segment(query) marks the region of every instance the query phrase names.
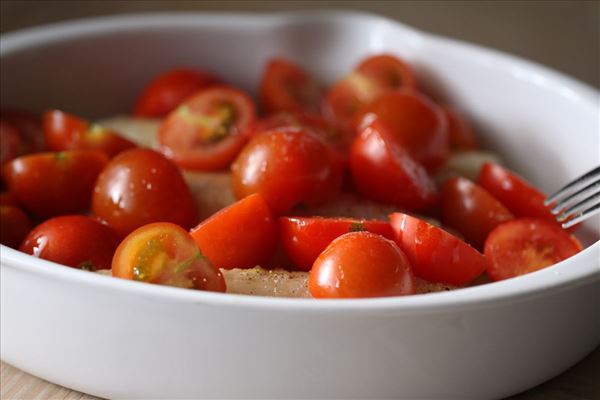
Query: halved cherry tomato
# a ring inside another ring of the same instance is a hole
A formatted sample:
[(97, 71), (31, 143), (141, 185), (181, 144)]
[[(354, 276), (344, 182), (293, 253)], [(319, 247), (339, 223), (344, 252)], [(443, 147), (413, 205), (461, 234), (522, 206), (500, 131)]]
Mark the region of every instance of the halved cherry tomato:
[(111, 158), (122, 151), (135, 147), (134, 143), (126, 139), (115, 132), (95, 124), (91, 124), (87, 121), (70, 114), (57, 110), (47, 111), (43, 116), (43, 126), (47, 144), (50, 150), (57, 151), (87, 149), (93, 149), (103, 151)]
[(16, 109), (2, 108), (0, 111), (0, 120), (7, 122), (13, 126), (18, 132), (21, 138), (22, 144), (22, 148), (18, 155), (26, 154), (44, 151), (46, 148), (44, 136), (40, 117), (36, 114), (24, 110)]
[(465, 237), (466, 241), (478, 249), (482, 250), (485, 241), (490, 231), (503, 222), (514, 219), (513, 215), (507, 208), (484, 189), (465, 178), (455, 177), (445, 182), (441, 190), (440, 202), (442, 223), (456, 230)]
[(76, 268), (94, 271), (100, 269), (110, 269), (112, 258), (118, 244), (117, 236), (112, 229), (90, 217), (75, 215), (52, 218), (35, 227), (27, 236), (20, 247), (20, 250), (33, 256)]
[(375, 114), (392, 133), (403, 147), (411, 154), (416, 161), (424, 165), (429, 172), (434, 172), (443, 166), (448, 156), (448, 137), (447, 122), (441, 109), (423, 95), (408, 89), (402, 89), (384, 93), (362, 109), (357, 115), (358, 121), (362, 121), (367, 114)]
[(220, 79), (209, 73), (198, 69), (178, 68), (163, 73), (154, 78), (144, 89), (140, 95), (134, 108), (133, 115), (139, 117), (163, 117), (172, 111), (188, 97), (200, 90), (220, 83)]
[(478, 180), (478, 184), (481, 186), (506, 206), (516, 217), (527, 217), (543, 219), (560, 227), (554, 215), (552, 215), (548, 207), (544, 206), (545, 195), (522, 178), (502, 167), (488, 162), (482, 166)]
[(280, 59), (272, 59), (266, 66), (263, 74), (260, 86), (260, 100), (263, 110), (268, 113), (280, 111), (298, 112), (305, 111), (317, 111), (320, 103), (322, 92), (317, 82), (300, 67), (286, 60)]
[(576, 239), (561, 228), (542, 219), (521, 218), (498, 225), (491, 233), (485, 243), (484, 254), (490, 261), (487, 271), (489, 276), (496, 281), (510, 278), (533, 272), (557, 263), (572, 256), (581, 250), (582, 246)]
[(225, 87), (214, 87), (200, 92), (188, 99), (166, 117), (159, 129), (159, 140), (162, 152), (183, 168), (199, 170), (216, 170), (226, 168), (240, 151), (251, 134), (256, 115), (254, 103), (248, 95), (237, 89)]
[(2, 204), (0, 207), (0, 243), (13, 248), (18, 248), (31, 229), (31, 224), (27, 215), (18, 207), (11, 205), (6, 205)]
[(253, 137), (232, 165), (232, 176), (234, 193), (238, 199), (254, 193), (260, 193), (269, 205), (270, 209), (278, 216), (296, 205), (302, 203), (310, 205), (320, 204), (335, 197), (340, 192), (342, 180), (341, 168), (335, 158), (332, 151), (322, 139), (302, 129), (282, 128)]
[(216, 267), (228, 269), (237, 268), (250, 268), (260, 265), (264, 265), (274, 254), (277, 242), (277, 225), (267, 204), (260, 194), (253, 194), (219, 211), (191, 230), (191, 235), (202, 252)]
[(147, 149), (133, 149), (121, 153), (111, 160), (99, 176), (94, 189), (92, 200), (92, 212), (114, 229), (121, 239), (141, 226), (154, 222), (172, 222), (188, 229), (197, 223), (198, 214), (195, 202), (180, 172), (175, 165), (161, 154)]
[(389, 239), (394, 239), (394, 232), (388, 222), (371, 220), (365, 220), (346, 218), (302, 217), (279, 217), (279, 228), (280, 238), (286, 253), (289, 258), (299, 270), (309, 271), (317, 258), (334, 239), (346, 233), (358, 231), (366, 231), (381, 235)]
[(118, 247), (114, 256), (112, 264), (112, 275), (121, 278), (164, 285), (219, 292), (224, 292), (226, 288), (224, 279), (222, 275), (199, 250), (189, 233), (177, 225), (169, 223), (153, 223), (137, 229), (125, 238)]
[(399, 246), (406, 254), (411, 263), (415, 275), (425, 280), (456, 285), (463, 285), (471, 281), (485, 271), (488, 265), (487, 259), (475, 249), (463, 241), (449, 233), (420, 219), (401, 213), (393, 213), (391, 217), (391, 224), (396, 234), (396, 241)]
[(368, 58), (364, 60), (356, 67), (356, 71), (377, 84), (381, 88), (390, 90), (405, 87), (416, 88), (416, 80), (413, 72), (409, 65), (404, 62), (397, 57), (387, 54), (380, 54)]
[(432, 205), (436, 199), (436, 188), (423, 166), (414, 161), (407, 151), (402, 148), (391, 134), (379, 120), (373, 119), (368, 121), (360, 134), (355, 140), (351, 150), (350, 161), (350, 166), (354, 182), (359, 192), (366, 197), (381, 202), (393, 204), (413, 211), (422, 210)]
[(22, 146), (22, 142), (18, 132), (13, 126), (4, 120), (0, 120), (0, 166), (18, 156), (21, 151)]
[(368, 232), (354, 232), (345, 234), (332, 241), (316, 260), (309, 274), (309, 290), (312, 296), (318, 298), (353, 298), (408, 295), (414, 293), (414, 279), (408, 259), (393, 241), (387, 239), (382, 236)]
[(89, 208), (93, 188), (97, 177), (108, 161), (106, 154), (95, 150), (75, 150), (55, 153), (40, 153), (19, 157), (6, 164), (3, 169), (3, 177), (10, 191), (27, 210), (39, 216), (44, 217), (81, 212)]
[(460, 150), (477, 150), (479, 147), (478, 143), (472, 128), (468, 123), (465, 118), (452, 108), (448, 106), (441, 106), (442, 109), (447, 120), (448, 126), (448, 139), (450, 148)]

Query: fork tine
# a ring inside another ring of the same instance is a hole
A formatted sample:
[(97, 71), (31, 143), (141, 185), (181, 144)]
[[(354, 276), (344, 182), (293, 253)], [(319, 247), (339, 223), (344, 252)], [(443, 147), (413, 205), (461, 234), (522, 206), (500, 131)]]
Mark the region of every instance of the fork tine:
[(574, 214), (580, 214), (584, 212), (590, 205), (600, 204), (600, 192), (592, 196), (582, 200), (569, 208), (563, 211), (557, 218), (558, 221), (561, 222), (565, 220), (570, 216)]
[(571, 219), (561, 224), (564, 229), (567, 229), (575, 225), (593, 215), (600, 213), (600, 203), (599, 203), (585, 210), (578, 215)]
[(594, 179), (600, 175), (600, 165), (565, 186), (553, 194), (547, 197), (544, 203), (546, 206), (569, 194), (568, 193), (575, 188), (588, 183), (589, 181)]
[(594, 193), (600, 190), (600, 177), (599, 179), (584, 187), (570, 195), (561, 200), (556, 203), (554, 207), (550, 210), (552, 214), (556, 215), (566, 208), (570, 207), (577, 199)]

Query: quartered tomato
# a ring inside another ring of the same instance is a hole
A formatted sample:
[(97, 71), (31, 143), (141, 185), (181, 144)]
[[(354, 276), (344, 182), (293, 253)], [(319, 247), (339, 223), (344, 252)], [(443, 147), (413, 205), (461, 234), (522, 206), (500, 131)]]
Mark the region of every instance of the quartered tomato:
[(408, 259), (393, 241), (387, 239), (382, 236), (368, 232), (352, 232), (343, 235), (332, 241), (316, 260), (309, 275), (309, 291), (314, 298), (358, 298), (408, 295), (414, 293), (414, 279)]
[(112, 258), (118, 244), (117, 236), (112, 229), (90, 217), (75, 215), (57, 217), (47, 220), (33, 229), (22, 243), (20, 250), (31, 255), (71, 267), (94, 271), (100, 269), (110, 269)]
[(388, 54), (380, 54), (368, 58), (363, 61), (356, 67), (356, 71), (368, 79), (372, 81), (378, 86), (383, 89), (388, 90), (398, 89), (403, 87), (416, 88), (416, 80), (413, 72), (409, 65), (398, 58)]
[(122, 151), (135, 147), (134, 143), (126, 139), (115, 132), (95, 124), (91, 124), (87, 121), (70, 114), (57, 110), (53, 110), (43, 114), (43, 126), (47, 144), (50, 150), (57, 151), (87, 149), (93, 149), (103, 151), (111, 158)]
[(394, 233), (389, 223), (382, 221), (353, 219), (347, 218), (301, 217), (280, 217), (278, 222), (280, 238), (286, 253), (298, 270), (309, 271), (320, 253), (336, 238), (346, 233), (360, 231), (366, 231), (381, 235), (389, 239), (394, 239)]
[(277, 240), (277, 226), (269, 207), (260, 194), (252, 194), (228, 207), (224, 208), (207, 219), (191, 230), (191, 235), (202, 252), (216, 267), (228, 269), (235, 268), (250, 268), (264, 264), (271, 259), (275, 251)]
[(416, 162), (407, 151), (398, 144), (396, 139), (378, 119), (372, 119), (366, 123), (361, 133), (355, 140), (351, 150), (350, 159), (350, 166), (353, 179), (357, 189), (363, 196), (380, 202), (392, 204), (414, 211), (426, 209), (436, 201), (436, 188), (423, 166)]
[(3, 168), (3, 177), (10, 191), (24, 208), (40, 217), (47, 217), (64, 214), (78, 213), (89, 208), (93, 189), (96, 179), (108, 161), (106, 154), (95, 150), (76, 150), (54, 153), (40, 153), (19, 157), (6, 164)]
[(12, 125), (5, 121), (0, 120), (0, 166), (18, 156), (21, 152), (22, 146), (22, 142), (18, 132)]
[(432, 225), (425, 221), (402, 213), (394, 213), (391, 217), (391, 224), (396, 234), (396, 241), (401, 250), (405, 252), (412, 265), (415, 275), (425, 280), (456, 285), (463, 285), (468, 283), (485, 271), (488, 265), (487, 259), (475, 249), (463, 241), (440, 228)]
[(261, 80), (259, 97), (263, 110), (268, 113), (283, 111), (295, 112), (310, 111), (318, 111), (322, 93), (320, 86), (311, 76), (298, 66), (288, 61), (281, 59), (272, 59), (266, 66)]
[(440, 202), (442, 223), (456, 230), (462, 234), (467, 242), (478, 249), (482, 250), (485, 241), (490, 231), (503, 222), (514, 219), (513, 215), (507, 208), (484, 189), (467, 179), (460, 177), (454, 177), (445, 182), (441, 190)]
[(496, 281), (510, 278), (533, 272), (557, 263), (572, 256), (581, 250), (582, 246), (573, 236), (554, 224), (541, 219), (521, 218), (501, 224), (492, 231), (485, 243), (484, 254), (490, 261), (487, 271), (489, 276)]
[(175, 165), (161, 154), (147, 149), (133, 149), (121, 153), (112, 159), (100, 175), (95, 185), (92, 201), (92, 212), (113, 228), (121, 238), (142, 226), (154, 222), (171, 222), (188, 229), (197, 223), (198, 214), (195, 202), (180, 172)]
[(381, 95), (361, 110), (357, 117), (361, 122), (367, 114), (375, 114), (416, 161), (424, 165), (429, 172), (433, 172), (442, 167), (449, 155), (447, 122), (440, 108), (424, 96), (412, 90), (403, 89), (387, 92)]
[(31, 224), (27, 215), (18, 207), (11, 205), (6, 205), (2, 204), (0, 207), (0, 243), (13, 248), (18, 248), (31, 229)]
[(270, 209), (278, 216), (299, 204), (316, 205), (332, 199), (340, 192), (342, 180), (341, 168), (329, 146), (320, 138), (302, 129), (282, 128), (253, 137), (232, 165), (232, 176), (234, 192), (237, 198), (242, 198), (254, 193), (260, 193), (269, 205)]
[(447, 106), (443, 106), (442, 109), (446, 118), (448, 126), (448, 135), (449, 145), (451, 149), (460, 150), (477, 150), (479, 146), (473, 130), (464, 117), (451, 107)]
[(154, 78), (144, 89), (138, 99), (133, 112), (134, 116), (141, 117), (163, 117), (172, 111), (189, 96), (203, 89), (220, 83), (220, 79), (209, 73), (198, 69), (182, 68), (178, 68), (163, 73)]
[(21, 139), (22, 147), (18, 155), (40, 152), (46, 150), (45, 140), (40, 117), (36, 114), (24, 110), (16, 109), (2, 108), (0, 111), (0, 120), (8, 123), (14, 127), (18, 132)]
[(240, 151), (251, 134), (256, 115), (255, 106), (251, 98), (242, 91), (227, 87), (213, 87), (202, 91), (189, 98), (167, 116), (159, 129), (159, 142), (163, 153), (183, 168), (198, 170), (216, 170), (226, 168)]
[(224, 292), (226, 288), (222, 275), (199, 250), (189, 233), (177, 225), (169, 223), (153, 223), (139, 228), (126, 237), (118, 247), (112, 262), (112, 273), (114, 277), (157, 284), (218, 292)]

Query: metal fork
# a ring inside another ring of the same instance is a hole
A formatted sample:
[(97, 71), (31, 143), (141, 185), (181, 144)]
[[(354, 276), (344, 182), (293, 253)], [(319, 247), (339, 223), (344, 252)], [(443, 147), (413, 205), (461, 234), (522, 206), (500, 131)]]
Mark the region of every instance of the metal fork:
[(562, 223), (562, 228), (568, 228), (595, 214), (600, 213), (600, 166), (577, 178), (553, 194), (547, 197), (544, 203), (547, 206), (552, 206), (551, 213), (556, 216), (557, 221)]

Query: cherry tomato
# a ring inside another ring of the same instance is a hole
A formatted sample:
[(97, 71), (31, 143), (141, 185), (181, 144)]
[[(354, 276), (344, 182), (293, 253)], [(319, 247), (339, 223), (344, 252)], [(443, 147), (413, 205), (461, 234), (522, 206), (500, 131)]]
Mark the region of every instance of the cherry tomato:
[(309, 290), (312, 296), (318, 298), (352, 298), (408, 295), (414, 293), (414, 279), (408, 259), (394, 242), (379, 235), (368, 232), (353, 232), (344, 234), (332, 241), (316, 260), (309, 274)]
[(112, 272), (113, 276), (126, 279), (164, 285), (219, 292), (224, 292), (226, 288), (222, 274), (210, 264), (209, 260), (203, 255), (188, 232), (177, 225), (170, 223), (153, 223), (137, 229), (125, 238), (118, 247), (114, 256), (112, 264)]
[(133, 149), (121, 153), (111, 160), (99, 176), (95, 186), (92, 201), (92, 212), (107, 223), (117, 232), (118, 236), (122, 238), (141, 226), (154, 222), (171, 222), (188, 229), (197, 223), (198, 214), (195, 202), (180, 172), (175, 165), (159, 153), (146, 149)]
[(464, 117), (457, 113), (457, 111), (447, 106), (443, 106), (442, 110), (446, 118), (448, 127), (448, 139), (450, 148), (460, 150), (477, 150), (479, 146), (473, 130)]
[(18, 156), (21, 151), (22, 146), (22, 142), (18, 132), (12, 125), (5, 121), (0, 120), (0, 165), (2, 165)]
[(441, 109), (423, 95), (408, 89), (385, 92), (362, 109), (357, 116), (361, 122), (367, 114), (375, 114), (381, 121), (393, 134), (402, 146), (406, 148), (416, 161), (424, 165), (429, 172), (434, 172), (443, 166), (448, 156), (448, 139), (447, 122)]
[(94, 150), (75, 150), (55, 153), (40, 153), (19, 157), (6, 164), (3, 169), (3, 177), (10, 191), (27, 210), (41, 217), (47, 217), (64, 214), (78, 213), (89, 208), (92, 191), (96, 179), (108, 160), (107, 156), (102, 152)]
[(110, 158), (123, 151), (135, 147), (134, 143), (120, 136), (114, 132), (98, 125), (91, 124), (87, 121), (67, 113), (57, 110), (53, 110), (43, 114), (43, 125), (47, 144), (50, 149), (54, 151), (74, 150), (83, 149), (92, 149), (104, 151)]
[(481, 250), (489, 232), (503, 222), (514, 219), (513, 215), (507, 208), (484, 189), (467, 179), (460, 177), (454, 177), (445, 182), (441, 190), (440, 202), (441, 206), (441, 219), (444, 224), (460, 232), (469, 244)]
[(478, 180), (478, 184), (481, 186), (506, 206), (516, 217), (527, 217), (543, 219), (560, 227), (560, 225), (550, 211), (548, 207), (544, 206), (545, 195), (526, 181), (503, 167), (488, 162), (482, 166)]
[(220, 83), (220, 79), (209, 73), (195, 69), (181, 68), (170, 70), (155, 77), (144, 89), (138, 99), (133, 112), (134, 116), (141, 117), (163, 117), (172, 111), (188, 97), (198, 91)]
[(0, 207), (0, 243), (13, 248), (18, 248), (31, 229), (31, 224), (27, 215), (19, 208), (15, 206), (2, 204)]
[(232, 165), (232, 178), (234, 193), (238, 199), (254, 193), (260, 193), (275, 214), (280, 215), (300, 203), (314, 205), (322, 203), (333, 198), (340, 192), (342, 180), (341, 169), (331, 150), (322, 139), (302, 129), (281, 128), (254, 137), (246, 146)]
[(237, 155), (251, 134), (256, 115), (254, 103), (248, 95), (234, 88), (220, 87), (214, 87), (200, 92), (182, 103), (179, 107), (169, 114), (159, 129), (159, 141), (163, 153), (183, 168), (199, 170), (216, 170), (226, 168)]
[(350, 164), (353, 180), (358, 190), (363, 196), (380, 202), (393, 204), (414, 211), (426, 209), (436, 201), (436, 189), (434, 184), (423, 167), (413, 160), (411, 156), (397, 143), (396, 139), (379, 120), (374, 119), (367, 122), (361, 133), (355, 140), (350, 152)]
[(376, 83), (375, 84), (384, 89), (396, 89), (404, 87), (416, 88), (416, 80), (413, 71), (405, 62), (394, 56), (387, 54), (380, 54), (368, 58), (363, 61), (357, 66), (356, 71)]
[(1, 193), (0, 194), (0, 205), (5, 205), (18, 206), (18, 202), (14, 195), (12, 193), (8, 192), (3, 192)]
[(581, 244), (576, 239), (561, 228), (542, 219), (522, 218), (501, 224), (492, 231), (485, 243), (484, 255), (491, 261), (486, 272), (495, 281), (511, 278), (542, 269), (566, 259), (579, 252), (582, 248)]
[(258, 194), (252, 194), (228, 207), (224, 208), (207, 219), (191, 230), (191, 235), (202, 252), (216, 267), (228, 269), (237, 268), (250, 268), (264, 264), (271, 259), (275, 251), (277, 240), (277, 226), (272, 214), (265, 200)]
[(22, 144), (22, 148), (18, 155), (20, 155), (44, 151), (46, 149), (45, 140), (42, 128), (41, 120), (39, 116), (33, 113), (24, 110), (4, 108), (0, 110), (0, 120), (7, 122), (17, 130), (20, 136)]
[(263, 110), (268, 113), (280, 111), (299, 112), (306, 110), (309, 111), (317, 111), (320, 101), (322, 93), (321, 89), (316, 81), (309, 76), (305, 71), (298, 66), (288, 61), (281, 59), (273, 59), (266, 65), (260, 85), (260, 100)]
[(70, 215), (51, 218), (34, 228), (27, 236), (21, 245), (20, 250), (31, 255), (71, 267), (93, 271), (100, 269), (110, 269), (112, 258), (118, 244), (117, 236), (112, 229), (90, 217), (75, 215)]
[(456, 285), (463, 285), (471, 281), (485, 271), (488, 265), (487, 259), (480, 253), (465, 242), (440, 228), (414, 217), (401, 213), (394, 213), (391, 217), (391, 224), (396, 234), (396, 241), (401, 250), (405, 252), (412, 265), (415, 275), (425, 280)]
[(299, 217), (279, 217), (279, 228), (280, 238), (286, 253), (289, 258), (299, 270), (309, 271), (317, 258), (334, 239), (348, 232), (366, 231), (381, 235), (389, 239), (394, 239), (394, 233), (389, 223), (382, 221), (374, 221), (345, 218)]

